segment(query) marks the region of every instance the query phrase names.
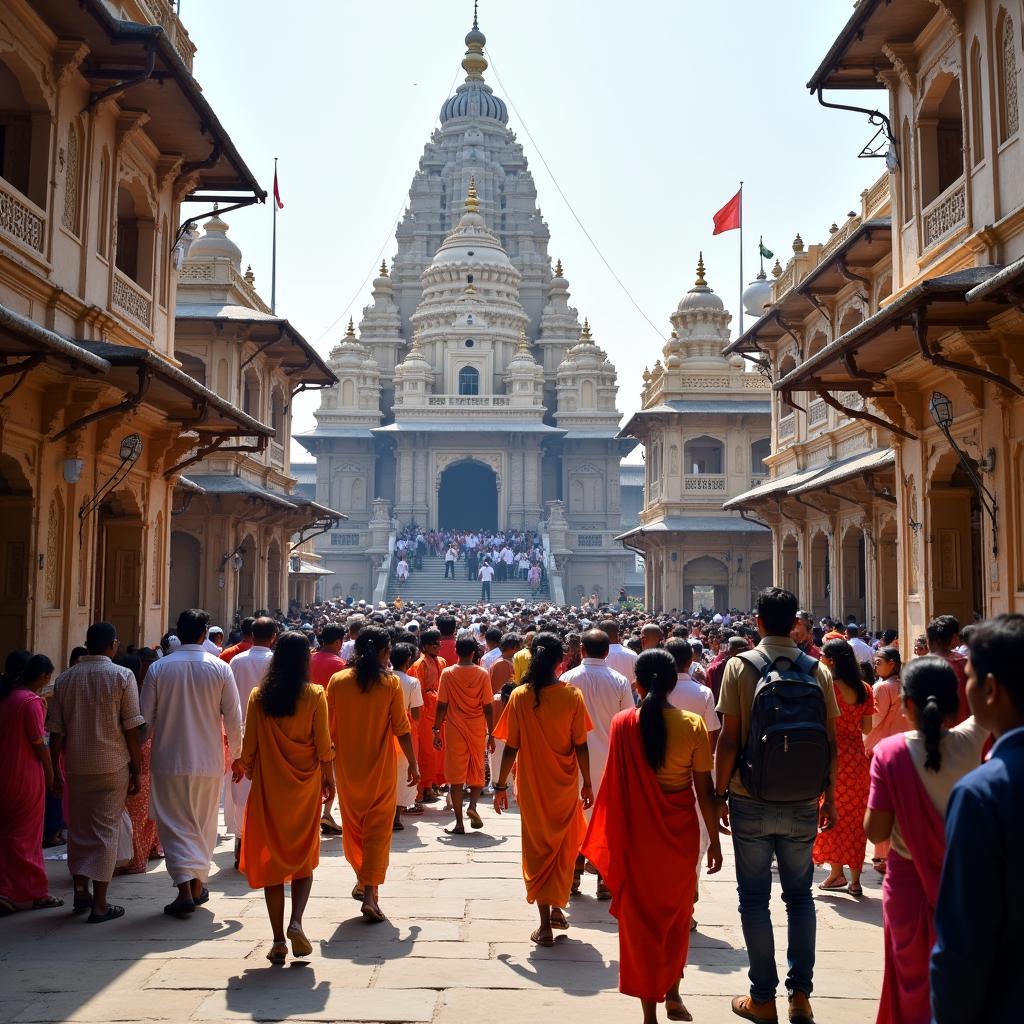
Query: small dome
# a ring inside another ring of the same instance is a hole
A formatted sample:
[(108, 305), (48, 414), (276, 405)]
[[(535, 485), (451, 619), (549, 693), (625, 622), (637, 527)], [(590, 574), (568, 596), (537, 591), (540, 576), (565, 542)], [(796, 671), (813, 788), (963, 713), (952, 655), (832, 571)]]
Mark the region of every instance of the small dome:
[(476, 190), (475, 179), (471, 178), (465, 205), (465, 211), (456, 227), (450, 232), (433, 257), (430, 266), (457, 264), (470, 265), (475, 262), (497, 264), (518, 274), (502, 245), (500, 239), (488, 229), (486, 222), (479, 212), (479, 202)]
[(473, 80), (462, 84), (453, 96), (446, 101), (440, 113), (440, 119), (442, 124), (459, 117), (482, 117), (494, 119), (502, 124), (508, 124), (508, 110), (504, 101), (493, 95), (491, 88), (481, 81)]
[(701, 252), (698, 262), (696, 282), (694, 286), (680, 301), (677, 307), (679, 313), (702, 311), (709, 311), (718, 312), (724, 310), (724, 302), (709, 288), (704, 277), (705, 271)]
[(754, 281), (749, 284), (742, 294), (742, 301), (745, 312), (752, 316), (760, 318), (771, 303), (772, 285), (767, 279), (763, 269)]
[(240, 271), (242, 254), (240, 248), (227, 237), (228, 224), (216, 214), (207, 220), (204, 234), (196, 239), (191, 245), (188, 254), (189, 259), (201, 258), (205, 259), (220, 258), (226, 258), (230, 259), (235, 268)]

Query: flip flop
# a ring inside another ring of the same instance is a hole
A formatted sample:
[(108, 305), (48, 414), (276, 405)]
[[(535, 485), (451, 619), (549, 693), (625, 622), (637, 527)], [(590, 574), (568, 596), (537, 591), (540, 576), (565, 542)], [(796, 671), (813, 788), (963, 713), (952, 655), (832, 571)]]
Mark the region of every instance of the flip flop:
[(342, 835), (342, 827), (332, 819), (322, 818), (320, 823), (321, 833), (327, 835), (325, 834)]
[(552, 908), (551, 915), (551, 928), (554, 930), (569, 930), (569, 923), (564, 914), (560, 908)]
[(185, 902), (176, 900), (162, 908), (163, 912), (169, 916), (175, 917), (183, 920), (195, 912), (196, 906), (194, 901)]
[(273, 964), (278, 965), (284, 965), (286, 961), (287, 955), (288, 947), (286, 942), (275, 942), (265, 957)]
[(613, 895), (610, 889), (605, 884), (599, 884), (596, 893), (596, 899), (599, 901), (608, 901), (612, 899)]
[(38, 910), (43, 909), (54, 909), (64, 906), (64, 901), (62, 898), (49, 895), (44, 898), (38, 899), (33, 901), (32, 909)]
[(849, 894), (855, 897), (863, 897), (863, 889), (860, 883), (850, 883), (847, 889)]
[(472, 829), (479, 829), (483, 827), (483, 821), (478, 812), (474, 809), (467, 809), (467, 815), (471, 823)]
[(537, 945), (544, 947), (550, 947), (554, 946), (554, 939), (553, 934), (543, 938), (541, 930), (539, 928), (531, 934), (530, 939)]
[(411, 808), (405, 809), (403, 813), (413, 815), (420, 815), (424, 814), (424, 809), (421, 803), (417, 803)]
[(679, 1002), (666, 1000), (665, 1005), (667, 1017), (671, 1021), (693, 1021), (693, 1017), (681, 1001)]
[(819, 883), (817, 887), (819, 890), (826, 891), (847, 891), (850, 882), (844, 880), (842, 883), (829, 885), (824, 882)]
[(301, 928), (289, 927), (286, 933), (287, 937), (291, 944), (292, 956), (296, 958), (302, 958), (310, 956), (313, 951), (313, 947), (304, 933)]
[(126, 909), (122, 906), (108, 904), (107, 910), (104, 914), (98, 915), (93, 912), (87, 917), (87, 923), (92, 924), (104, 923), (124, 916)]

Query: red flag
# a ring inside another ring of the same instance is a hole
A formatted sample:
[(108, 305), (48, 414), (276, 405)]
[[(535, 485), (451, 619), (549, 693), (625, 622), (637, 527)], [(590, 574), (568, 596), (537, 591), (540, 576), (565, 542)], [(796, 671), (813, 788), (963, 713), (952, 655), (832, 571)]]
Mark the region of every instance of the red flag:
[(278, 209), (283, 209), (284, 205), (281, 199), (279, 189), (277, 171), (275, 166), (273, 190), (274, 199)]
[(742, 188), (713, 216), (714, 224), (713, 236), (727, 231), (741, 228), (741, 214)]

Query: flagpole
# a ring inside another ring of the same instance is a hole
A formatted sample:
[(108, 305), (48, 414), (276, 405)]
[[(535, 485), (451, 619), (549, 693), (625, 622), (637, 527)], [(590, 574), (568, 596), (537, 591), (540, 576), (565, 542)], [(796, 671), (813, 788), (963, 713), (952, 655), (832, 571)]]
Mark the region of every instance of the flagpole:
[(276, 315), (276, 264), (277, 232), (276, 225), (278, 206), (276, 195), (277, 169), (278, 158), (274, 157), (274, 171), (275, 193), (272, 198), (273, 216), (272, 251), (272, 280), (271, 303), (271, 313)]
[(743, 183), (741, 180), (739, 192), (740, 199), (739, 206), (739, 242), (740, 248), (739, 257), (740, 293), (739, 308), (739, 336), (742, 336), (744, 332), (744, 314), (742, 297), (744, 289), (743, 256)]

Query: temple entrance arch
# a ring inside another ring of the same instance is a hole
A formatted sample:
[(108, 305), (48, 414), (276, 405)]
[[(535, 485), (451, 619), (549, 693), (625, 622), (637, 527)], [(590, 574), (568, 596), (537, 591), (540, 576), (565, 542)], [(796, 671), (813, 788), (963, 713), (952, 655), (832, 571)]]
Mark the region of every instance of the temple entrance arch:
[(97, 513), (97, 536), (98, 548), (95, 607), (97, 620), (108, 621), (116, 627), (122, 646), (140, 643), (143, 623), (144, 523), (141, 503), (135, 494), (126, 487), (115, 491), (106, 498)]
[(472, 459), (465, 459), (449, 466), (442, 472), (438, 494), (438, 529), (498, 529), (498, 495), (497, 474), (491, 467)]
[(851, 615), (858, 624), (864, 624), (866, 620), (866, 557), (865, 536), (861, 527), (851, 524), (843, 535), (841, 550), (842, 567), (841, 596), (839, 612), (847, 622)]
[[(710, 556), (700, 556), (686, 563), (683, 570), (682, 601), (680, 606), (685, 612), (698, 611), (703, 607), (709, 610), (726, 611), (729, 605), (729, 590), (728, 571), (726, 565), (718, 559)], [(713, 602), (712, 606), (707, 602), (710, 597)]]

